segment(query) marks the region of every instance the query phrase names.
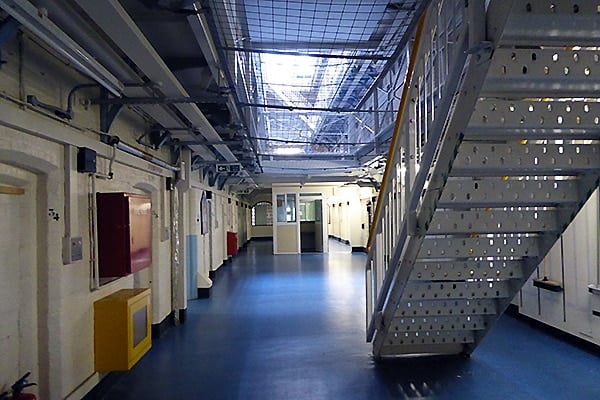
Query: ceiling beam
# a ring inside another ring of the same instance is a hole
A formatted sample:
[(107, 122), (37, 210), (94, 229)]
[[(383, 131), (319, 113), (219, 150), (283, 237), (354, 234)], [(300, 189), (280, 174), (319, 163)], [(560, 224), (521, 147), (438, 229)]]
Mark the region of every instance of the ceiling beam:
[(367, 49), (375, 49), (380, 45), (379, 41), (373, 41), (367, 40), (365, 41), (343, 41), (339, 42), (333, 41), (321, 41), (317, 42), (305, 41), (279, 41), (275, 42), (269, 41), (250, 41), (250, 44), (253, 49), (267, 49), (290, 50), (305, 49), (309, 50), (334, 49), (346, 49), (350, 50)]
[(249, 107), (262, 108), (278, 109), (292, 111), (298, 110), (303, 111), (316, 111), (338, 113), (356, 113), (360, 112), (369, 113), (379, 112), (384, 113), (389, 111), (367, 110), (362, 110), (354, 108), (318, 107), (309, 107), (286, 105), (271, 104), (257, 103), (240, 103), (241, 106)]
[(222, 47), (223, 50), (228, 51), (248, 53), (267, 54), (273, 54), (278, 55), (310, 57), (318, 58), (337, 59), (360, 60), (389, 60), (389, 57), (375, 54), (347, 55), (343, 54), (321, 53), (294, 51), (285, 50), (265, 49), (234, 47)]
[[(161, 82), (160, 90), (164, 96), (183, 97), (190, 97), (187, 92), (126, 11), (117, 0), (107, 0), (99, 2), (95, 0), (74, 0), (107, 35), (138, 67), (152, 82)], [(221, 138), (195, 104), (184, 103), (174, 105), (178, 110), (206, 139), (215, 141)], [(238, 160), (226, 145), (215, 145), (215, 149), (226, 161), (236, 161)]]
[(90, 104), (114, 104), (127, 105), (150, 104), (170, 104), (193, 103), (201, 103), (199, 104), (209, 103), (213, 104), (215, 103), (222, 104), (226, 103), (227, 100), (220, 95), (212, 93), (208, 93), (195, 96), (179, 97), (134, 97), (112, 98), (96, 98), (90, 99)]

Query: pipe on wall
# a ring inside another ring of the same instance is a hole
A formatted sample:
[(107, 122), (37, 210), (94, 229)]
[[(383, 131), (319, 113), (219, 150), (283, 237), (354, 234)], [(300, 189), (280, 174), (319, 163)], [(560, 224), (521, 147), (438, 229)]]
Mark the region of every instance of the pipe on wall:
[[(17, 111), (0, 105), (0, 112), (3, 116), (0, 125), (17, 130), (63, 145), (69, 145), (81, 147), (90, 147), (98, 152), (98, 156), (103, 158), (110, 159), (110, 156), (101, 153), (100, 147), (95, 145), (93, 139), (83, 138), (74, 139), (71, 132), (49, 133), (40, 127), (48, 122), (36, 121), (36, 128), (24, 127), (22, 121), (31, 119), (27, 113), (32, 112), (61, 124), (79, 132), (91, 132), (101, 137), (111, 137), (103, 132), (85, 127), (80, 126), (71, 122), (67, 122), (46, 112), (32, 107), (26, 103), (6, 94), (0, 94), (0, 98), (15, 104), (22, 109)], [(137, 158), (153, 164), (172, 172), (179, 172), (179, 167), (167, 163), (131, 146), (124, 143), (119, 143), (119, 149), (126, 153)], [(120, 160), (121, 163), (140, 169), (140, 167)]]
[(115, 145), (120, 150), (149, 162), (156, 165), (171, 171), (176, 172), (181, 171), (181, 168), (172, 165), (167, 163), (144, 152), (138, 149), (124, 143), (120, 142)]

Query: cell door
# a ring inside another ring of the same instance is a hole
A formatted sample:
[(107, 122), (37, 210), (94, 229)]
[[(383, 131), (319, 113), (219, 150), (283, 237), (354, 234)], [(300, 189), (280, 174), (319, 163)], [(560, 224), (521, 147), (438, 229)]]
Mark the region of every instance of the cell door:
[[(38, 369), (38, 324), (39, 312), (38, 308), (37, 231), (36, 176), (23, 170), (0, 164), (0, 235), (0, 310), (2, 317), (2, 324), (0, 324), (0, 372), (3, 382), (12, 382), (30, 370), (37, 381), (41, 378)], [(18, 178), (7, 177), (3, 172), (13, 172)]]

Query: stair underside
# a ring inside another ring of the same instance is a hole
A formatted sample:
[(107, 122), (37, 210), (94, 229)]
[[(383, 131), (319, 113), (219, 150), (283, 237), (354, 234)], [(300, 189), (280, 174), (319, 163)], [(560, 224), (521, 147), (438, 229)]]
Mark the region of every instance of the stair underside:
[[(385, 336), (376, 341), (375, 354), (379, 356), (411, 354), (452, 354), (472, 352), (507, 306), (598, 185), (600, 173), (600, 103), (594, 101), (600, 91), (600, 50), (574, 50), (565, 47), (588, 42), (589, 36), (598, 29), (596, 5), (584, 1), (579, 15), (571, 16), (572, 10), (558, 10), (580, 22), (578, 26), (565, 17), (558, 21), (566, 24), (564, 35), (557, 34), (556, 15), (547, 11), (550, 2), (530, 1), (534, 15), (525, 10), (526, 4), (516, 6), (508, 20), (503, 38), (495, 52), (478, 100), (451, 168), (419, 251), (407, 281), (392, 283), (401, 288), (400, 302), (395, 305), (394, 318), (384, 324)], [(539, 28), (523, 29), (529, 15), (541, 24)]]

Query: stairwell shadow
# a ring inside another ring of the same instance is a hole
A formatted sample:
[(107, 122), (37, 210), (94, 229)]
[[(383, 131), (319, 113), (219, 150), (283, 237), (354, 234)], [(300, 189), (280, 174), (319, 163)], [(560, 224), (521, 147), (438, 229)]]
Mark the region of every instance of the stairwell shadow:
[(390, 398), (399, 399), (431, 399), (454, 398), (455, 394), (461, 391), (461, 386), (469, 385), (473, 383), (471, 360), (461, 356), (422, 356), (414, 357), (384, 358), (373, 362), (376, 376), (388, 389)]

